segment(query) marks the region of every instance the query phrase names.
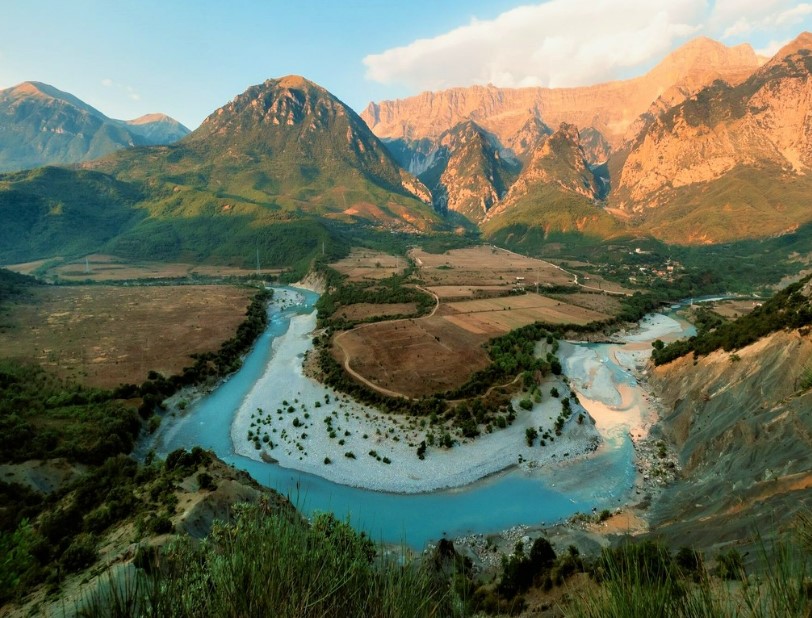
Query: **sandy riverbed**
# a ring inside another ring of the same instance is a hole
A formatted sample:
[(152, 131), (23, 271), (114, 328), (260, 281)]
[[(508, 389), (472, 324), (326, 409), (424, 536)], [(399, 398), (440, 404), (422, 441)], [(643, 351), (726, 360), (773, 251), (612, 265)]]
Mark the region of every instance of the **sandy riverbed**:
[[(316, 312), (292, 318), (287, 332), (274, 340), (272, 357), (263, 375), (245, 398), (233, 421), (231, 434), (236, 453), (258, 460), (275, 461), (284, 467), (315, 474), (334, 482), (373, 490), (401, 493), (416, 493), (463, 486), (512, 466), (520, 465), (528, 470), (553, 465), (594, 450), (598, 435), (591, 422), (576, 423), (580, 407), (573, 405), (574, 412), (561, 435), (541, 448), (537, 442), (532, 448), (526, 444), (525, 430), (529, 427), (551, 431), (561, 408), (561, 401), (548, 395), (553, 386), (564, 395), (569, 388), (558, 379), (550, 379), (542, 386), (543, 400), (529, 411), (521, 411), (512, 426), (458, 444), (452, 448), (429, 447), (423, 460), (417, 457), (417, 447), (432, 431), (438, 439), (440, 430), (421, 425), (420, 419), (388, 415), (361, 404), (303, 374), (303, 359), (312, 348), (311, 335), (316, 323)], [(275, 296), (275, 303), (290, 304), (289, 292)], [(257, 434), (260, 448), (255, 448)]]

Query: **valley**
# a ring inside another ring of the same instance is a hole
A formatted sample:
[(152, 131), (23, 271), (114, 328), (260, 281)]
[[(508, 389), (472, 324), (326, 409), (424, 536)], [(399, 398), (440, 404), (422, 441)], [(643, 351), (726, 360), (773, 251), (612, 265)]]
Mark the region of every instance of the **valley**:
[[(30, 80), (0, 91), (0, 616), (483, 616), (808, 616), (812, 520), (812, 208), (812, 33), (797, 31), (756, 47), (741, 42), (745, 21), (726, 30), (721, 43), (702, 35), (709, 27), (673, 23), (669, 41), (651, 33), (602, 59), (618, 68), (601, 83), (562, 86), (509, 71), (496, 80), (438, 81), (443, 89), (385, 88), (384, 64), (396, 75), (426, 46), (450, 46), (494, 22), (472, 18), (470, 25), (363, 59), (382, 87), (369, 94), (404, 98), (373, 101), (360, 114), (333, 92), (304, 76), (282, 73), (246, 87), (234, 66), (235, 95), (207, 108), (193, 131), (160, 112), (117, 121), (70, 93)], [(316, 19), (285, 54), (268, 53), (260, 74), (312, 46), (322, 69), (329, 55), (314, 39), (328, 36)], [(94, 102), (139, 101), (136, 86), (94, 75), (106, 93)], [(504, 13), (513, 18), (563, 7), (556, 0)], [(257, 49), (284, 36), (283, 28), (244, 38)], [(645, 61), (622, 63), (655, 38), (663, 45)], [(806, 19), (803, 9), (752, 26)], [(349, 92), (367, 92), (359, 75)], [(155, 70), (169, 94), (172, 79)]]

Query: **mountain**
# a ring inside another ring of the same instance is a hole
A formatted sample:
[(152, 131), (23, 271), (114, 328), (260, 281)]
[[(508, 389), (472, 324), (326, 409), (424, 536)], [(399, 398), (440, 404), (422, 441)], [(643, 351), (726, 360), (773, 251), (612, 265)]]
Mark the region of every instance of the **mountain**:
[[(472, 122), (484, 132), (501, 161), (517, 164), (519, 172), (505, 176), (507, 191), (475, 183), (467, 185), (459, 172), (450, 184), (467, 188), (466, 202), (483, 206), (464, 210), (493, 241), (522, 238), (526, 250), (555, 232), (570, 231), (602, 237), (625, 232), (647, 235), (672, 244), (709, 244), (782, 235), (812, 221), (808, 198), (812, 185), (812, 120), (807, 120), (812, 103), (812, 35), (804, 33), (764, 63), (747, 44), (730, 48), (702, 37), (683, 46), (642, 77), (585, 88), (568, 89), (471, 87), (421, 95), (404, 100), (370, 104), (363, 116), (375, 132), (422, 174), (441, 151), (437, 140), (462, 122)], [(444, 185), (425, 180), (442, 198)], [(452, 160), (456, 146), (451, 142), (443, 158)], [(553, 141), (549, 127), (562, 127)]]
[(97, 158), (119, 149), (135, 146), (171, 143), (190, 132), (175, 120), (160, 114), (153, 114), (131, 121), (114, 120), (70, 94), (40, 82), (25, 82), (15, 87), (0, 91), (0, 171), (13, 171), (51, 164), (70, 164)]
[(380, 138), (416, 140), (427, 137), (433, 138), (465, 120), (472, 120), (506, 144), (517, 134), (530, 118), (537, 117), (546, 125), (555, 127), (565, 122), (583, 129), (590, 127), (601, 134), (613, 148), (619, 148), (636, 119), (660, 97), (665, 95), (670, 106), (719, 79), (735, 84), (740, 83), (758, 68), (760, 61), (750, 46), (745, 44), (730, 48), (704, 37), (691, 41), (672, 53), (643, 77), (578, 88), (500, 88), (490, 85), (451, 89), (439, 92), (426, 92), (410, 98), (369, 104), (361, 116)]
[(481, 228), (487, 235), (502, 242), (525, 245), (524, 236), (534, 228), (538, 234), (531, 233), (536, 243), (541, 242), (551, 232), (574, 232), (605, 237), (617, 233), (620, 227), (597, 202), (603, 191), (603, 182), (586, 160), (586, 154), (582, 146), (578, 129), (572, 125), (563, 123), (553, 135), (543, 135), (504, 198), (487, 213)]
[[(300, 77), (290, 76), (253, 86), (210, 115), (198, 129), (173, 145), (123, 149), (103, 158), (82, 164), (80, 169), (45, 169), (0, 176), (0, 218), (21, 223), (13, 229), (35, 228), (41, 240), (30, 245), (27, 235), (17, 241), (10, 235), (0, 246), (0, 262), (20, 261), (61, 254), (102, 250), (133, 259), (154, 259), (252, 264), (258, 251), (265, 264), (303, 265), (332, 242), (336, 225), (348, 224), (389, 232), (421, 232), (444, 227), (441, 219), (428, 204), (431, 196), (421, 182), (400, 168), (382, 144), (354, 112), (326, 90)], [(103, 213), (105, 220), (90, 236), (75, 236), (73, 221)], [(98, 186), (110, 186), (102, 203)]]
[[(477, 86), (423, 94), (408, 99), (370, 104), (361, 116), (400, 161), (432, 188), (437, 208), (459, 211), (481, 227), (493, 239), (545, 239), (553, 232), (567, 231), (604, 237), (625, 231), (637, 221), (613, 201), (620, 170), (638, 136), (669, 110), (711, 87), (736, 88), (758, 70), (761, 61), (747, 44), (729, 48), (704, 37), (693, 40), (671, 54), (643, 77), (588, 87), (558, 89), (538, 88), (506, 89)], [(488, 149), (479, 148), (480, 160), (490, 159), (489, 164), (449, 165), (454, 159), (472, 162), (470, 140), (466, 152), (455, 153), (464, 143), (448, 137), (468, 122), (488, 137)], [(508, 173), (497, 173), (496, 156)]]
[(190, 132), (185, 126), (167, 115), (158, 113), (144, 115), (138, 118), (124, 122), (130, 132), (140, 137), (145, 141), (145, 145), (151, 145), (168, 144), (173, 143), (181, 139)]
[(693, 244), (722, 242), (734, 239), (779, 234), (792, 230), (812, 219), (808, 198), (812, 185), (808, 176), (812, 168), (812, 119), (808, 116), (812, 103), (812, 34), (804, 33), (784, 48), (742, 83), (734, 85), (718, 81), (650, 120), (616, 163), (615, 189), (608, 202), (612, 212), (641, 226), (660, 238), (672, 242)]
[(493, 205), (503, 197), (519, 169), (519, 163), (500, 156), (501, 147), (495, 139), (472, 121), (465, 121), (440, 135), (436, 140), (424, 139), (414, 145), (391, 142), (385, 144), (393, 152), (400, 163), (418, 176), (431, 192), (435, 209), (443, 213), (450, 211), (462, 214), (470, 221), (479, 222)]

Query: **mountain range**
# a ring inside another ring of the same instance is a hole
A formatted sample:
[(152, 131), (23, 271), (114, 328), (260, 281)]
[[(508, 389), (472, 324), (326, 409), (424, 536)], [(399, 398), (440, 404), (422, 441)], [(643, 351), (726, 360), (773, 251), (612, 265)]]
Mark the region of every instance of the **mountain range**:
[[(642, 77), (588, 87), (560, 89), (534, 88), (507, 89), (484, 85), (426, 93), (402, 100), (371, 103), (361, 115), (400, 161), (434, 191), (436, 208), (459, 211), (478, 224), (485, 234), (499, 242), (522, 244), (527, 236), (536, 244), (552, 230), (606, 238), (624, 234), (643, 234), (676, 244), (708, 244), (787, 233), (812, 219), (806, 200), (811, 126), (808, 120), (810, 72), (806, 59), (812, 50), (812, 36), (805, 32), (770, 59), (761, 58), (746, 44), (730, 48), (706, 38), (695, 39), (674, 52)], [(487, 149), (479, 148), (478, 173), (471, 173), (471, 141), (455, 142), (453, 136), (476, 133)]]
[[(477, 231), (492, 241), (534, 252), (562, 234), (598, 242), (616, 238), (647, 237), (673, 244), (700, 245), (785, 235), (812, 221), (808, 175), (812, 162), (812, 122), (809, 118), (812, 65), (812, 35), (804, 32), (770, 59), (761, 58), (747, 45), (728, 47), (705, 38), (689, 42), (643, 76), (625, 81), (571, 89), (471, 87), (423, 94), (408, 99), (370, 104), (361, 117), (319, 85), (294, 75), (253, 86), (210, 115), (199, 128), (173, 144), (146, 146), (143, 141), (163, 136), (172, 123), (162, 118), (99, 124), (98, 135), (131, 134), (130, 147), (68, 168), (48, 168), (0, 176), (0, 214), (7, 223), (0, 233), (0, 261), (9, 262), (101, 250), (136, 258), (208, 260), (246, 263), (258, 248), (276, 263), (310, 257), (342, 228), (421, 234), (442, 231)], [(76, 109), (89, 121), (96, 117), (77, 99), (48, 86), (23, 84), (16, 100), (25, 102), (27, 89), (49, 102), (39, 112), (45, 125)]]
[(99, 249), (134, 259), (205, 260), (233, 263), (252, 263), (255, 249), (267, 264), (289, 265), (323, 250), (332, 238), (326, 226), (357, 224), (378, 230), (415, 233), (441, 229), (447, 224), (430, 206), (430, 193), (418, 180), (401, 168), (355, 112), (322, 88), (299, 76), (290, 76), (251, 87), (211, 115), (197, 129), (175, 144), (122, 149), (105, 157), (70, 168), (48, 167), (0, 177), (0, 215), (7, 223), (0, 231), (0, 260), (9, 262)]
[(68, 164), (94, 159), (119, 149), (134, 146), (172, 143), (189, 133), (188, 129), (174, 119), (162, 114), (149, 114), (130, 121), (114, 120), (70, 94), (46, 84), (31, 81), (0, 91), (0, 171), (14, 171), (52, 164)]

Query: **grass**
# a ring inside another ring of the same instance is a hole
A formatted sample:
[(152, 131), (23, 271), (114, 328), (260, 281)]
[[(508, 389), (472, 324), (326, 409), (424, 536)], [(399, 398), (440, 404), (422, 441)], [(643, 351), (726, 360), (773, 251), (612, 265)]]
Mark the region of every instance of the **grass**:
[(369, 616), (405, 617), (454, 616), (450, 593), (427, 568), (377, 555), (375, 546), (365, 537), (331, 515), (318, 515), (310, 526), (294, 516), (266, 510), (261, 506), (241, 506), (233, 523), (220, 525), (200, 546), (181, 538), (141, 563), (145, 569), (100, 587), (79, 603), (79, 615), (91, 618), (98, 616), (150, 616), (209, 617), (272, 616), (282, 618)]
[(809, 587), (810, 568), (809, 553), (792, 544), (777, 541), (773, 547), (762, 546), (760, 559), (765, 570), (749, 576), (741, 569), (727, 574), (727, 579), (721, 579), (700, 560), (686, 564), (674, 559), (663, 546), (649, 542), (636, 545), (629, 544), (613, 550), (604, 550), (595, 570), (601, 585), (588, 592), (579, 593), (569, 614), (576, 618), (777, 618), (807, 618), (812, 610), (812, 598)]

